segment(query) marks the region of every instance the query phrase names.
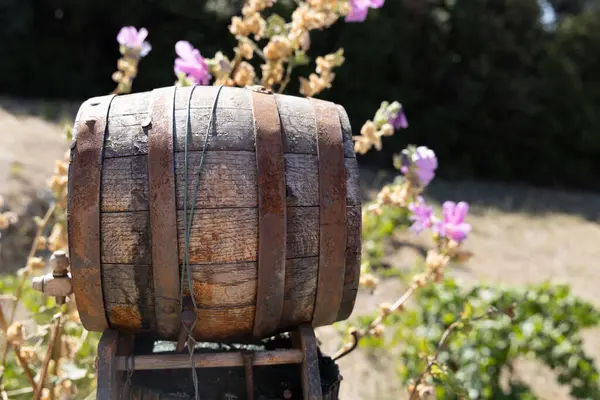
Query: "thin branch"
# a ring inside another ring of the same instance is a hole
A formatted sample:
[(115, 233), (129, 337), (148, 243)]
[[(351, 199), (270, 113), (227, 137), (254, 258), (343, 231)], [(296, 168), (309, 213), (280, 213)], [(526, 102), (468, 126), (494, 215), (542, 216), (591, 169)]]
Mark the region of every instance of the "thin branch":
[(80, 337), (76, 344), (74, 349), (73, 354), (77, 354), (81, 349), (87, 338), (89, 331), (88, 331), (85, 329), (83, 329)]
[(360, 339), (358, 331), (355, 331), (351, 332), (352, 341), (348, 343), (335, 355), (334, 354), (333, 361), (336, 361), (340, 359), (349, 354), (357, 348)]
[(288, 64), (285, 77), (279, 88), (278, 93), (282, 94), (290, 82), (293, 69), (293, 68), (292, 64), (288, 62)]
[(374, 320), (370, 322), (366, 329), (362, 331), (356, 331), (352, 332), (352, 341), (343, 346), (333, 357), (333, 360), (336, 361), (347, 355), (357, 347), (360, 340), (369, 333), (369, 331), (381, 323), (390, 315), (403, 306), (412, 297), (419, 285), (413, 284), (409, 288), (402, 296), (400, 296), (390, 308), (390, 312), (386, 314), (379, 314)]
[(35, 390), (33, 400), (40, 400), (45, 381), (53, 351), (57, 345), (57, 341), (60, 337), (60, 335), (62, 324), (62, 313), (60, 313), (57, 318), (53, 327), (47, 350), (42, 366), (41, 370), (39, 374), (39, 379)]
[[(36, 385), (35, 381), (34, 376), (27, 363), (25, 359), (23, 359), (20, 353), (20, 346), (15, 343), (10, 343), (7, 339), (5, 349), (5, 353), (7, 353), (9, 348), (13, 348), (16, 357), (32, 387), (34, 389)], [(0, 325), (2, 329), (5, 334), (5, 337), (9, 326), (4, 316), (4, 312), (0, 306)]]
[(266, 59), (262, 50), (252, 39), (248, 38), (243, 38), (239, 40), (241, 41), (239, 42), (243, 41), (248, 43), (253, 47), (254, 51), (259, 57), (263, 59), (263, 61), (266, 61)]
[(439, 342), (438, 343), (437, 348), (432, 359), (428, 364), (426, 369), (422, 372), (414, 384), (413, 390), (411, 391), (411, 395), (409, 400), (413, 400), (415, 395), (417, 394), (417, 388), (420, 383), (425, 376), (429, 373), (431, 369), (437, 362), (437, 358), (440, 352), (445, 345), (450, 335), (460, 324), (463, 320), (457, 320), (450, 325), (444, 332)]
[[(56, 209), (56, 203), (53, 203), (47, 211), (44, 217), (39, 225), (27, 258), (27, 261), (34, 256), (37, 250), (39, 241), (45, 228)], [(25, 272), (21, 277), (17, 288), (14, 293), (15, 301), (13, 302), (7, 326), (13, 325), (14, 320), (19, 301), (22, 295), (23, 289), (28, 276)], [(8, 346), (6, 346), (1, 358), (0, 365), (5, 366), (8, 350)]]
[(18, 389), (7, 392), (3, 392), (6, 394), (8, 400), (8, 396), (15, 396), (24, 394), (31, 393), (34, 391), (33, 388), (27, 387), (26, 388)]

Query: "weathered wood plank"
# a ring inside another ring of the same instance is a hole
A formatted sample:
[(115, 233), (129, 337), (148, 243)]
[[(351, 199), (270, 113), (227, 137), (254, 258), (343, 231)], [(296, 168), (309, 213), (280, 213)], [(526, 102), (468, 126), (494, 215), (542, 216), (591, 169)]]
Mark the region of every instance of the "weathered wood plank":
[[(255, 154), (250, 152), (206, 152), (200, 179), (196, 208), (257, 207), (257, 179)], [(145, 156), (133, 156), (129, 157), (110, 158), (105, 160), (102, 178), (102, 211), (108, 212), (149, 210), (148, 195), (147, 160)], [(319, 206), (317, 157), (303, 154), (285, 154), (285, 165), (288, 206)], [(345, 158), (347, 183), (347, 205), (361, 205), (358, 175), (358, 166), (355, 159)], [(184, 170), (184, 153), (175, 153), (175, 163), (176, 173), (175, 180), (177, 209), (183, 209), (185, 187)], [(196, 175), (202, 152), (194, 151), (188, 154), (188, 176), (187, 194), (190, 207), (193, 198), (196, 182)]]
[(343, 137), (344, 149), (344, 156), (347, 158), (356, 158), (356, 155), (354, 151), (354, 143), (352, 140), (352, 129), (351, 124), (346, 111), (343, 106), (339, 105), (337, 107), (341, 125)]
[(303, 324), (298, 327), (296, 331), (292, 332), (292, 340), (295, 347), (301, 349), (304, 356), (301, 371), (302, 378), (303, 396), (303, 400), (318, 400), (322, 399), (322, 391), (319, 367), (318, 346), (315, 334), (313, 328), (307, 324)]
[[(150, 96), (150, 92), (141, 92), (117, 97), (113, 100), (111, 115), (120, 116), (120, 115), (143, 114), (147, 113)], [(231, 87), (223, 87), (219, 94), (217, 108), (221, 108), (242, 109), (251, 110), (251, 105), (249, 96), (249, 92), (247, 89)], [(209, 86), (200, 86), (195, 88), (190, 106), (192, 110), (200, 108), (211, 108), (219, 87)], [(175, 104), (175, 110), (186, 110), (188, 106), (189, 95), (192, 87), (179, 87), (176, 89)]]
[(99, 386), (98, 384), (96, 400), (110, 400), (119, 398), (121, 385), (119, 377), (119, 372), (117, 366), (117, 355), (119, 340), (119, 334), (114, 330), (105, 330), (103, 333), (98, 345), (98, 358), (97, 371)]
[(136, 211), (138, 212), (106, 213), (101, 214), (101, 262), (109, 264), (128, 264), (151, 265), (149, 213), (146, 211)]
[[(205, 208), (248, 207), (256, 207), (258, 203), (257, 196), (257, 183), (256, 154), (249, 152), (206, 152), (200, 178), (197, 201), (195, 205), (196, 209)], [(184, 196), (187, 196), (189, 208), (192, 203), (196, 184), (197, 172), (202, 152), (189, 152), (188, 157), (188, 179), (187, 192), (184, 175), (185, 153), (175, 153), (177, 209), (183, 210)]]
[(316, 135), (316, 123), (315, 114), (308, 99), (283, 95), (275, 95), (276, 102), (278, 107), (283, 134), (284, 142), (284, 152), (287, 153), (293, 152), (294, 153), (317, 154)]
[[(255, 147), (253, 115), (248, 93), (244, 89), (224, 88), (220, 95), (215, 111), (207, 145), (208, 150), (238, 151), (254, 151)], [(111, 107), (104, 150), (104, 158), (147, 154), (147, 137), (140, 126), (148, 115), (148, 97), (147, 93), (116, 97)], [(314, 112), (308, 99), (291, 96), (276, 95), (284, 136), (284, 153), (317, 154), (316, 139), (316, 125)], [(200, 150), (203, 146), (216, 90), (203, 87), (195, 89), (190, 114), (190, 127), (189, 150)], [(176, 98), (174, 146), (175, 151), (183, 151), (184, 147), (187, 121), (187, 111), (186, 107), (189, 88), (178, 89)], [(346, 158), (355, 158), (351, 136), (351, 131), (347, 117), (340, 113), (340, 121), (344, 135), (344, 153)]]
[[(105, 285), (105, 299), (112, 328), (131, 330), (145, 330), (154, 325), (154, 294), (152, 288), (152, 270), (149, 266), (119, 265), (104, 264), (102, 268)], [(190, 265), (193, 289), (197, 306), (203, 309), (205, 314), (214, 308), (218, 314), (222, 308), (237, 308), (244, 309), (256, 303), (257, 267), (256, 261), (247, 263)], [(316, 274), (318, 267), (318, 257), (287, 259), (286, 268), (283, 326), (293, 327), (302, 322), (309, 322), (311, 318), (316, 288)], [(248, 323), (253, 322), (254, 314)]]
[[(149, 355), (139, 355), (135, 357), (135, 362), (136, 370), (157, 370), (190, 369), (190, 364), (189, 355), (185, 354), (153, 354)], [(229, 352), (197, 353), (194, 356), (194, 366), (198, 368), (244, 367), (244, 362), (242, 352), (236, 351), (227, 351)], [(303, 352), (299, 350), (289, 349), (281, 349), (277, 350), (265, 350), (256, 352), (251, 364), (256, 367), (280, 365), (298, 364), (302, 363), (303, 358)], [(118, 356), (116, 365), (119, 371), (127, 371), (127, 358), (122, 356)]]
[(102, 264), (102, 276), (104, 287), (104, 299), (111, 327), (130, 331), (147, 330), (154, 326), (154, 299), (152, 270), (151, 266), (143, 265)]
[(361, 207), (347, 207), (347, 218), (349, 226), (347, 233), (346, 256), (346, 260), (344, 280), (344, 286), (340, 308), (337, 315), (337, 320), (344, 320), (349, 317), (354, 307), (359, 283), (362, 245), (361, 247), (362, 223), (362, 218)]
[[(218, 108), (215, 112), (210, 130), (207, 145), (207, 150), (248, 151), (253, 151), (255, 141), (254, 136), (253, 115), (251, 110), (241, 110), (226, 108)], [(147, 114), (134, 114), (117, 117), (111, 116), (108, 121), (108, 130), (105, 141), (104, 158), (147, 154), (147, 138), (141, 126), (142, 122), (147, 118)], [(190, 124), (188, 144), (188, 150), (199, 150), (203, 148), (210, 115), (211, 108), (195, 109), (190, 115)], [(187, 121), (187, 110), (177, 110), (175, 114), (174, 151), (184, 151)]]
[(360, 206), (362, 203), (362, 198), (360, 184), (360, 180), (359, 169), (358, 164), (356, 158), (345, 158), (346, 180), (347, 199), (346, 200), (347, 206)]
[[(309, 99), (286, 95), (275, 95), (280, 115), (284, 136), (284, 152), (290, 153), (317, 154), (316, 125), (316, 116)], [(347, 117), (340, 114), (340, 122), (342, 125), (342, 129), (344, 141), (344, 156), (348, 158), (355, 157), (349, 120)]]
[(256, 300), (257, 268), (256, 262), (245, 262), (247, 263), (224, 264), (190, 265), (190, 269), (193, 282), (193, 291), (195, 295), (196, 304), (200, 307), (206, 308), (215, 307), (225, 307), (246, 306), (250, 304), (254, 304)]
[(309, 257), (318, 255), (319, 247), (319, 207), (288, 207), (287, 212), (287, 250), (288, 258)]
[[(223, 209), (199, 209), (195, 212), (190, 240), (189, 257), (190, 264), (230, 263), (235, 262), (256, 261), (258, 244), (257, 208), (225, 208)], [(149, 217), (147, 211), (108, 213), (102, 214), (102, 262), (110, 264), (128, 264), (151, 265), (151, 256), (149, 250)], [(319, 207), (288, 207), (287, 226), (287, 258), (313, 257), (318, 255), (318, 239)], [(354, 249), (360, 244), (360, 211), (357, 206), (347, 207), (347, 215), (349, 239), (349, 246)], [(183, 212), (178, 210), (179, 263), (183, 262), (184, 241)]]
[(345, 320), (349, 317), (353, 310), (358, 290), (360, 274), (360, 265), (361, 253), (352, 252), (347, 248), (346, 255), (346, 266), (344, 286), (342, 294), (342, 300), (338, 311), (337, 318), (338, 321)]
[[(287, 195), (287, 206), (319, 206), (319, 201), (318, 158), (314, 156), (302, 154), (285, 154), (285, 160)], [(358, 166), (355, 159), (345, 158), (346, 175), (347, 197), (347, 205), (361, 205), (360, 184), (358, 178)]]
[(362, 210), (360, 206), (349, 206), (346, 211), (347, 223), (347, 241), (346, 248), (353, 252), (359, 253), (361, 252), (362, 228)]
[(318, 257), (309, 257), (289, 260), (286, 265), (286, 273), (284, 307), (281, 324), (283, 328), (291, 328), (296, 326), (300, 323), (311, 322), (316, 292), (318, 264)]
[[(190, 245), (188, 251), (190, 264), (200, 263), (202, 264), (249, 261), (256, 261), (258, 245), (258, 214), (256, 208), (233, 208), (229, 209), (197, 209), (193, 217), (190, 238)], [(180, 262), (184, 259), (185, 243), (183, 211), (178, 211), (177, 219)]]
[(103, 167), (101, 194), (101, 211), (132, 211), (149, 210), (148, 195), (148, 181), (147, 158), (144, 156), (136, 156), (132, 157), (118, 158), (104, 160)]
[(217, 309), (215, 308), (199, 308), (196, 310), (197, 320), (194, 330), (194, 335), (195, 339), (201, 341), (203, 340), (210, 341), (217, 337), (222, 338), (221, 340), (227, 340), (248, 337), (252, 333), (255, 310), (255, 305), (250, 305), (245, 307), (234, 307)]

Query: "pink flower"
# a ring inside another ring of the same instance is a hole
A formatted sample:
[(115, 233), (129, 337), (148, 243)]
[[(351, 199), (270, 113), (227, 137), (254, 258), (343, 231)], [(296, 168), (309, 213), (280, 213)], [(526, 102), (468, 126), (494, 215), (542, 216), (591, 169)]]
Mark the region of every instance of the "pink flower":
[(350, 13), (346, 16), (345, 21), (348, 22), (362, 22), (366, 19), (368, 12), (369, 8), (379, 8), (383, 6), (385, 0), (349, 0), (350, 5), (351, 9)]
[(175, 49), (178, 57), (175, 61), (174, 68), (175, 74), (183, 73), (196, 84), (208, 85), (211, 75), (209, 72), (207, 64), (205, 60), (201, 55), (199, 51), (192, 46), (188, 41), (178, 41), (175, 46)]
[(437, 157), (433, 151), (425, 146), (418, 146), (411, 155), (407, 149), (402, 152), (402, 161), (401, 172), (407, 175), (412, 171), (423, 187), (427, 186), (432, 181), (435, 176), (435, 170), (437, 169), (438, 165)]
[(402, 107), (395, 117), (391, 118), (390, 117), (389, 123), (393, 125), (395, 129), (406, 129), (408, 126), (408, 122), (405, 114), (403, 110), (403, 108)]
[(464, 202), (455, 203), (450, 201), (443, 202), (443, 219), (436, 228), (439, 234), (457, 242), (463, 241), (471, 231), (471, 225), (465, 222), (469, 207), (468, 203)]
[(416, 173), (423, 186), (427, 186), (435, 176), (435, 170), (437, 169), (438, 163), (435, 153), (430, 149), (424, 146), (419, 146), (413, 154), (412, 159), (413, 164), (416, 168)]
[(432, 227), (436, 221), (434, 216), (432, 207), (427, 205), (422, 197), (418, 196), (408, 207), (412, 214), (411, 214), (409, 218), (413, 223), (410, 229), (417, 233), (419, 233), (425, 229)]
[(143, 57), (147, 55), (152, 49), (151, 45), (145, 40), (148, 36), (148, 32), (146, 28), (142, 28), (138, 31), (135, 27), (131, 26), (125, 26), (127, 27), (122, 27), (117, 36), (118, 43), (130, 50), (139, 51), (140, 56)]

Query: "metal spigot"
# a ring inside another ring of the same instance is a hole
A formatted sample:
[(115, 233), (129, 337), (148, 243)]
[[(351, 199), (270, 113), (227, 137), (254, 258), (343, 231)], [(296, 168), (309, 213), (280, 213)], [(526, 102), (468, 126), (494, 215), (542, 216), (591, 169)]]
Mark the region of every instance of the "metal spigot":
[(52, 269), (52, 272), (42, 276), (36, 277), (32, 279), (32, 287), (37, 290), (49, 296), (55, 297), (56, 304), (61, 305), (65, 303), (67, 297), (73, 293), (73, 289), (71, 273), (69, 272), (70, 264), (69, 259), (64, 251), (55, 251), (50, 258), (50, 265)]

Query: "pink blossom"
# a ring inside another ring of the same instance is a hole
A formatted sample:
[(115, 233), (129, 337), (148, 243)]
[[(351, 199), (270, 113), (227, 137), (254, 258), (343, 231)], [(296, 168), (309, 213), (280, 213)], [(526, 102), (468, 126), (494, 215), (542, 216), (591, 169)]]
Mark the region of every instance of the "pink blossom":
[(435, 220), (432, 207), (427, 205), (422, 197), (418, 196), (413, 202), (409, 204), (408, 208), (412, 213), (409, 218), (413, 223), (410, 229), (417, 233), (419, 233), (425, 229), (433, 227)]
[(437, 158), (434, 152), (430, 149), (424, 146), (419, 146), (413, 154), (412, 157), (412, 162), (415, 167), (415, 171), (418, 176), (420, 181), (423, 186), (427, 186), (431, 182), (435, 176), (435, 171), (438, 167), (438, 163)]
[(407, 150), (403, 150), (401, 157), (401, 172), (406, 175), (412, 171), (423, 187), (427, 186), (432, 181), (435, 176), (435, 170), (437, 169), (438, 165), (437, 157), (433, 151), (425, 146), (419, 146), (411, 153)]
[(455, 203), (451, 201), (447, 201), (443, 203), (443, 221), (441, 221), (437, 227), (437, 230), (440, 235), (459, 242), (463, 241), (471, 231), (471, 225), (465, 222), (469, 207), (468, 203), (464, 202)]
[(408, 126), (408, 122), (405, 114), (403, 110), (403, 108), (402, 107), (398, 113), (397, 113), (395, 117), (391, 118), (390, 117), (389, 123), (393, 125), (395, 129), (406, 129)]
[(188, 41), (178, 41), (175, 46), (175, 49), (178, 57), (175, 61), (174, 68), (175, 73), (178, 74), (183, 73), (196, 84), (208, 85), (211, 75), (208, 69), (207, 63), (198, 50), (193, 47)]
[(385, 0), (349, 0), (349, 2), (351, 9), (350, 13), (346, 16), (345, 21), (348, 22), (362, 22), (366, 19), (368, 12), (369, 8), (379, 8), (383, 6)]
[(141, 57), (145, 56), (150, 52), (152, 48), (150, 44), (144, 40), (148, 37), (148, 32), (146, 28), (142, 28), (138, 31), (135, 27), (131, 26), (125, 26), (127, 27), (122, 27), (117, 36), (118, 43), (127, 48), (131, 50), (139, 51)]

